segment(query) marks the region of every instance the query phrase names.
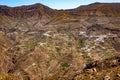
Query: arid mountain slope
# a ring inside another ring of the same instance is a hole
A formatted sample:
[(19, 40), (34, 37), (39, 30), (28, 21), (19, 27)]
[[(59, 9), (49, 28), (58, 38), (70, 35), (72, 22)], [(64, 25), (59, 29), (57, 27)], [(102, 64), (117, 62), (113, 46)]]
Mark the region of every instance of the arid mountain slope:
[(71, 14), (75, 15), (84, 16), (109, 16), (107, 17), (114, 16), (120, 16), (120, 3), (92, 3), (94, 4), (84, 5), (86, 6), (81, 6), (77, 8), (71, 10), (67, 10), (71, 12)]
[(37, 4), (24, 6), (14, 7), (0, 6), (0, 79), (5, 80), (84, 80), (88, 79), (95, 80), (101, 79), (99, 80), (116, 79), (120, 80), (120, 56), (119, 58), (120, 52), (120, 3), (94, 3), (89, 5), (88, 5), (69, 10), (54, 10), (48, 7), (41, 4)]
[[(26, 17), (24, 18), (35, 16), (40, 16), (44, 15), (52, 17), (56, 15), (57, 12), (61, 13), (59, 12), (62, 12), (58, 10), (54, 10), (48, 7), (38, 3), (38, 4), (31, 5), (27, 6), (11, 7), (4, 6), (0, 6), (0, 13), (7, 16), (18, 17)], [(112, 16), (120, 16), (120, 4), (118, 3), (93, 3), (93, 4), (82, 6), (79, 7), (74, 9), (69, 10), (65, 10), (69, 12), (67, 13), (70, 13), (74, 15), (89, 16), (109, 16), (107, 17)]]
[(24, 6), (14, 7), (0, 6), (0, 13), (7, 16), (18, 18), (26, 18), (36, 16), (40, 17), (41, 16), (45, 16), (50, 17), (54, 16), (55, 12), (56, 11), (48, 7), (41, 4), (33, 4), (35, 5)]

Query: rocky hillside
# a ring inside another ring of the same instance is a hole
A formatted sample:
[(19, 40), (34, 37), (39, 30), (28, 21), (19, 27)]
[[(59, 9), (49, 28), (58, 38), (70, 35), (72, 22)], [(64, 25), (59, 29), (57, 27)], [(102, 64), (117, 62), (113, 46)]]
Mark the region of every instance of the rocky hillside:
[(54, 10), (48, 7), (41, 4), (37, 4), (25, 6), (14, 7), (0, 6), (0, 79), (3, 80), (84, 80), (88, 79), (95, 80), (119, 80), (120, 78), (120, 35), (120, 3), (94, 3), (89, 5), (88, 5), (69, 10)]
[(94, 4), (84, 5), (86, 6), (81, 6), (77, 8), (71, 10), (67, 10), (71, 12), (71, 14), (81, 16), (107, 16), (108, 17), (113, 16), (117, 17), (115, 16), (120, 16), (119, 12), (120, 14), (120, 4), (118, 3), (92, 3)]
[(52, 9), (48, 7), (38, 3), (37, 4), (26, 6), (13, 7), (1, 6), (0, 7), (0, 13), (7, 16), (18, 18), (22, 18), (35, 17), (35, 16), (39, 17), (44, 16), (51, 17), (55, 15), (55, 10)]

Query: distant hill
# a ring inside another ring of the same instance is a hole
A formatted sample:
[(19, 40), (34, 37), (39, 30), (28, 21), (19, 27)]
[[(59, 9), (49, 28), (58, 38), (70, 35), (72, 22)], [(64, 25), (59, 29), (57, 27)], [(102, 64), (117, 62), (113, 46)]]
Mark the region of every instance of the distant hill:
[(52, 17), (54, 14), (55, 12), (56, 11), (48, 7), (38, 3), (36, 4), (35, 4), (27, 6), (11, 7), (4, 6), (0, 6), (0, 14), (7, 16), (14, 17), (19, 17), (23, 18), (35, 16), (45, 16)]
[[(43, 16), (52, 17), (61, 13), (61, 11), (59, 10), (55, 10), (48, 7), (39, 3), (36, 4), (24, 6), (14, 7), (2, 6), (1, 4), (0, 9), (0, 15), (3, 15), (13, 17), (20, 17), (25, 18), (35, 16)], [(82, 16), (120, 16), (120, 3), (94, 3), (92, 4), (81, 6), (77, 8), (69, 10), (63, 10), (63, 11), (75, 16), (75, 15)]]
[(120, 3), (94, 3), (92, 4), (81, 6), (77, 8), (70, 10), (67, 11), (74, 15), (85, 16), (109, 16), (107, 17), (114, 16), (120, 16)]

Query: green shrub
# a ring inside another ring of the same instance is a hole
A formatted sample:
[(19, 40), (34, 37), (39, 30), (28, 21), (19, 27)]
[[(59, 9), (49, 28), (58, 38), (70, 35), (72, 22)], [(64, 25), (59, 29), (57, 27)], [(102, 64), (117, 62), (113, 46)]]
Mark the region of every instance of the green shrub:
[(24, 47), (28, 49), (34, 48), (37, 44), (38, 43), (34, 40), (30, 40), (32, 41), (27, 41), (29, 42), (25, 43)]
[(106, 52), (100, 55), (101, 57), (102, 58), (106, 58), (115, 56), (114, 55), (114, 53), (110, 52)]
[(63, 67), (69, 67), (69, 64), (66, 62), (64, 62), (60, 65)]
[(56, 47), (56, 50), (59, 54), (61, 52), (62, 48), (60, 47)]

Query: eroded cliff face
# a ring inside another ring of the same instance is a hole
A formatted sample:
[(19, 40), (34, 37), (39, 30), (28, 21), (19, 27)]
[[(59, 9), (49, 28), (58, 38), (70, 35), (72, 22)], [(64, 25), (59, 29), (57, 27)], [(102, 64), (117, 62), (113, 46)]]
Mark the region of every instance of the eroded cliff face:
[(120, 53), (120, 13), (119, 9), (120, 5), (119, 3), (96, 3), (84, 6), (71, 10), (54, 10), (48, 7), (41, 4), (36, 4), (28, 6), (15, 7), (13, 8), (5, 6), (0, 6), (0, 78), (4, 80), (4, 79), (17, 80), (58, 80), (73, 80), (90, 79), (94, 80), (99, 79), (120, 79), (119, 55)]

